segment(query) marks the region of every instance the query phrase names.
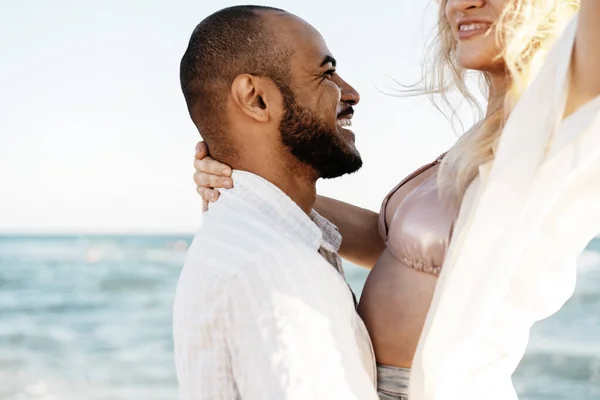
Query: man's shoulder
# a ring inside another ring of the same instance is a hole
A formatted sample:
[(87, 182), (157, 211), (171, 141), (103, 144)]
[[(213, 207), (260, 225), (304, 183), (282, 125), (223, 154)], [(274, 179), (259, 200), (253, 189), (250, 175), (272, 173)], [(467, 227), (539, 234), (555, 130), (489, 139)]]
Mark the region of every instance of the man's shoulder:
[(188, 251), (186, 266), (204, 269), (218, 269), (220, 275), (231, 275), (252, 265), (261, 263), (267, 258), (274, 260), (298, 255), (307, 252), (306, 246), (300, 243), (295, 242), (283, 228), (273, 224), (269, 218), (247, 202), (234, 196), (223, 196), (203, 217), (203, 221)]
[[(188, 251), (188, 255), (185, 264), (189, 267), (219, 271), (219, 275), (226, 276), (236, 275), (239, 271), (247, 270), (253, 266), (262, 265), (266, 263), (272, 264), (309, 257), (312, 253), (305, 244), (295, 242), (284, 232), (265, 224), (264, 230), (255, 228), (242, 233), (240, 229), (223, 229), (219, 227), (212, 229), (199, 229)], [(319, 254), (314, 250), (315, 255)]]

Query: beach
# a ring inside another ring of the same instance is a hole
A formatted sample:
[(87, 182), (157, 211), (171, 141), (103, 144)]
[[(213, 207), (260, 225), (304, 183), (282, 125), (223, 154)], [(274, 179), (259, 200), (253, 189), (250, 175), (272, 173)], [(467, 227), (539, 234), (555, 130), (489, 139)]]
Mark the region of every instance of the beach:
[[(175, 399), (177, 395), (172, 346), (171, 323), (173, 298), (178, 277), (192, 237), (188, 235), (102, 236), (76, 235), (0, 236), (0, 400), (40, 399), (45, 400), (122, 400), (127, 399), (160, 400)], [(526, 356), (513, 379), (522, 400), (561, 399), (590, 400), (600, 398), (600, 240), (594, 239), (578, 260), (578, 286), (575, 294), (559, 313), (535, 326)], [(347, 276), (354, 291), (360, 294), (367, 271), (346, 263)]]

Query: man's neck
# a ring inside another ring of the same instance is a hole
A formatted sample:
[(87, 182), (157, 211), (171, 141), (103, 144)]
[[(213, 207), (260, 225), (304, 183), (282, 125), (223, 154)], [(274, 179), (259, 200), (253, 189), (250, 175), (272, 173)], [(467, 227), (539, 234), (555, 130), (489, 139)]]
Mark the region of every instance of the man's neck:
[(273, 160), (272, 157), (267, 158), (255, 157), (255, 160), (220, 160), (235, 169), (256, 174), (276, 186), (287, 195), (309, 216), (316, 200), (316, 182), (318, 177), (314, 170), (296, 160), (291, 161)]
[(316, 200), (316, 179), (312, 180), (307, 177), (291, 174), (275, 175), (267, 176), (264, 174), (258, 174), (276, 186), (285, 193), (309, 216)]

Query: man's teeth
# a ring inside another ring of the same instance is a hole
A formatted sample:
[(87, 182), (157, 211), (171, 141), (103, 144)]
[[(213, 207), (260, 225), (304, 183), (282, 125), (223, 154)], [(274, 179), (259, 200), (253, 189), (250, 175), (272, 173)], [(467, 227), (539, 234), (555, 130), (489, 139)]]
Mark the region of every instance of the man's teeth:
[(348, 127), (352, 126), (352, 121), (349, 119), (343, 118), (337, 120), (337, 124), (342, 127)]
[(488, 28), (488, 24), (482, 23), (471, 23), (473, 24), (468, 24), (460, 25), (459, 30), (462, 31), (470, 31), (487, 29)]

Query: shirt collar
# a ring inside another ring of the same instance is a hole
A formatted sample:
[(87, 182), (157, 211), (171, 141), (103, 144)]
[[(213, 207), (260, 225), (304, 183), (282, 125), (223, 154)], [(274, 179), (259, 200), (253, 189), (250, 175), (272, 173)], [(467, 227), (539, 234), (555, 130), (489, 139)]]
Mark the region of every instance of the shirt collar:
[(310, 217), (287, 195), (272, 183), (257, 175), (246, 171), (234, 170), (232, 176), (234, 187), (231, 191), (249, 202), (277, 224), (284, 227), (293, 235), (317, 251), (326, 243), (335, 253), (339, 250), (341, 243), (341, 236), (336, 226), (312, 209)]

